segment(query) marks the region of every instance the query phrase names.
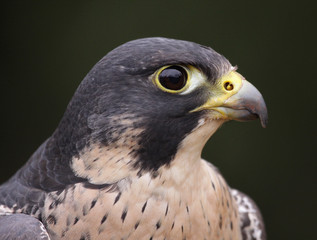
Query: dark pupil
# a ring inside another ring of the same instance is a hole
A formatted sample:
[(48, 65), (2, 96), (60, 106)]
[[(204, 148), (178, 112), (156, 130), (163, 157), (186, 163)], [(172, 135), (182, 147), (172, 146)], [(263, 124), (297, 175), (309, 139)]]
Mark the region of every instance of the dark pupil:
[(173, 90), (179, 90), (183, 88), (186, 84), (187, 79), (187, 75), (186, 71), (182, 68), (177, 66), (172, 66), (165, 69), (160, 73), (159, 78), (161, 85), (168, 89)]

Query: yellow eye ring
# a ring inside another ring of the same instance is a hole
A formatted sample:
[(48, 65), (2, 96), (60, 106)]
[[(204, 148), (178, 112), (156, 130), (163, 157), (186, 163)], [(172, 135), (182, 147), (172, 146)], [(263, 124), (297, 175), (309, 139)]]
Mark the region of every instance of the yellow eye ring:
[(168, 65), (159, 69), (155, 74), (154, 81), (155, 85), (165, 92), (174, 93), (180, 93), (187, 89), (189, 85), (190, 74), (189, 70), (185, 67), (180, 65)]

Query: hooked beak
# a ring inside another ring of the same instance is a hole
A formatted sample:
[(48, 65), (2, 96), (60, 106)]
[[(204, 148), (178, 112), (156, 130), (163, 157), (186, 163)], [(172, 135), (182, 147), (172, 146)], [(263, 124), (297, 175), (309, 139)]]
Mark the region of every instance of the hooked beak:
[(259, 118), (261, 122), (262, 127), (265, 128), (268, 123), (268, 115), (266, 105), (263, 98), (261, 94), (252, 84), (245, 80), (242, 80), (242, 86), (238, 92), (229, 98), (224, 102), (222, 106), (216, 107), (213, 109), (226, 116), (230, 119), (240, 121), (246, 121), (253, 120)]
[(217, 83), (211, 87), (210, 92), (217, 94), (211, 94), (211, 96), (205, 104), (192, 111), (205, 110), (211, 110), (215, 111), (215, 118), (218, 118), (230, 120), (245, 121), (253, 120), (259, 118), (264, 129), (268, 123), (268, 115), (266, 105), (262, 96), (260, 92), (250, 83), (243, 78), (240, 74), (235, 71), (234, 70), (217, 81)]

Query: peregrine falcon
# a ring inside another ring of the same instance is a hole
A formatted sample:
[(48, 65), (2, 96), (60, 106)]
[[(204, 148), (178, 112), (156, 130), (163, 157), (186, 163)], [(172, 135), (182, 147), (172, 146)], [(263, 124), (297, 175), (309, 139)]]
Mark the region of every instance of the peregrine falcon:
[(229, 187), (219, 171), (211, 164), (201, 158), (201, 152), (206, 142), (223, 123), (229, 120), (247, 121), (259, 118), (264, 128), (267, 124), (267, 108), (260, 92), (240, 75), (227, 59), (210, 48), (191, 42), (157, 37), (134, 40), (124, 44), (111, 51), (96, 64), (81, 83), (70, 102), (56, 130), (35, 152), (22, 168), (6, 182), (0, 186), (0, 239), (74, 239), (78, 240), (111, 239), (161, 239), (262, 240), (266, 238), (261, 214), (253, 201), (247, 196)]

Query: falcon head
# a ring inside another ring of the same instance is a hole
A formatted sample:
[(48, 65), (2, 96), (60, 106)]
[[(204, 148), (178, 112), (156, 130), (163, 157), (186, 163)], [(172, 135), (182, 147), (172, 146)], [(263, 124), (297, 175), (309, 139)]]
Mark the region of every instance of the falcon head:
[(259, 118), (264, 128), (267, 124), (267, 110), (260, 92), (240, 75), (227, 59), (210, 48), (192, 42), (163, 38), (147, 38), (131, 41), (120, 46), (109, 53), (98, 62), (87, 75), (80, 85), (71, 101), (59, 126), (50, 141), (59, 146), (59, 151), (68, 160), (71, 167), (78, 177), (87, 178), (94, 183), (116, 182), (134, 172), (138, 175), (149, 173), (156, 175), (160, 168), (169, 166), (180, 152), (199, 159), (203, 147), (208, 139), (225, 121), (232, 120), (245, 121)]

